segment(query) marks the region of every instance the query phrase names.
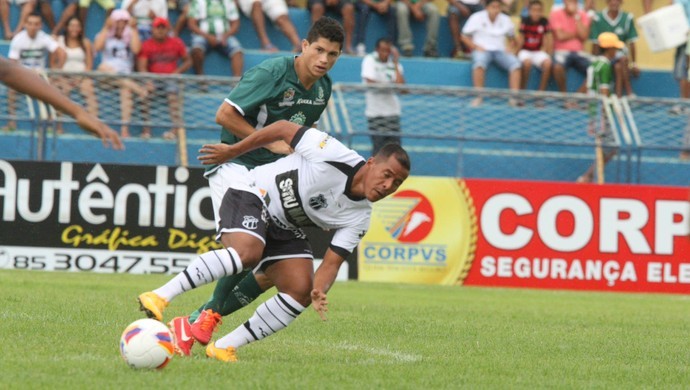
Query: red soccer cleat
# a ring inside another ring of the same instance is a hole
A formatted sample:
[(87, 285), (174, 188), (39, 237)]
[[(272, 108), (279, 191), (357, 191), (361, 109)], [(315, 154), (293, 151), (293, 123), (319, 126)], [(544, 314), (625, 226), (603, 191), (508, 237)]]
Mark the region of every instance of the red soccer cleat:
[(178, 355), (185, 356), (191, 356), (191, 349), (195, 340), (191, 333), (191, 326), (189, 323), (189, 316), (183, 317), (176, 317), (171, 320), (168, 325), (174, 336), (174, 343), (175, 351)]
[(207, 345), (211, 339), (214, 331), (221, 322), (221, 314), (214, 312), (210, 309), (207, 309), (202, 312), (197, 319), (191, 326), (191, 333), (193, 337), (203, 345)]

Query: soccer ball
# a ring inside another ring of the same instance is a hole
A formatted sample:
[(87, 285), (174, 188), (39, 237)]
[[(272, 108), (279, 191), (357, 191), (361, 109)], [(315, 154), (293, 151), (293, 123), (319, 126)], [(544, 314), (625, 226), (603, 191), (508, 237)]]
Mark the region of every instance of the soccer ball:
[(161, 322), (151, 319), (140, 319), (130, 324), (124, 331), (120, 339), (120, 351), (123, 358), (130, 367), (138, 369), (163, 369), (173, 356), (174, 349), (172, 341), (172, 335), (168, 328)]

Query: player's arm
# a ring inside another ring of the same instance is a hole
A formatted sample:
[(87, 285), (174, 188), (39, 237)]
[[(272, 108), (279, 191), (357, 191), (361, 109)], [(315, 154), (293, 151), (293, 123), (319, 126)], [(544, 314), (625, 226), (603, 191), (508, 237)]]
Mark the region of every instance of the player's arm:
[(263, 147), (277, 141), (283, 141), (289, 145), (291, 145), (295, 136), (302, 127), (289, 121), (282, 120), (273, 123), (259, 131), (255, 131), (239, 142), (232, 145), (224, 144), (218, 144), (204, 145), (200, 150), (201, 155), (198, 158), (202, 164), (207, 165), (220, 164), (253, 150)]
[(34, 72), (5, 59), (0, 59), (0, 80), (9, 87), (20, 92), (33, 97), (51, 105), (63, 112), (75, 118), (80, 127), (95, 134), (102, 139), (105, 146), (109, 143), (116, 149), (123, 149), (123, 145), (117, 133), (94, 116), (90, 114), (82, 107), (72, 101), (64, 95), (56, 88), (46, 82)]
[(328, 248), (321, 264), (315, 273), (313, 288), (311, 294), (312, 306), (318, 313), (322, 320), (326, 320), (325, 314), (328, 310), (327, 292), (330, 290), (337, 276), (338, 271), (345, 259), (345, 258), (340, 255), (330, 248)]

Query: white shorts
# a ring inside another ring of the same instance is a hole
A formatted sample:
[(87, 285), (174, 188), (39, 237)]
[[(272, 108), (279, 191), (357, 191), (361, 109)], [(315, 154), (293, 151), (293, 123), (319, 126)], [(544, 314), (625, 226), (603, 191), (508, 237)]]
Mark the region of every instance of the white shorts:
[(223, 197), (229, 188), (237, 189), (255, 193), (261, 199), (260, 193), (254, 185), (254, 180), (249, 171), (245, 166), (233, 163), (226, 163), (221, 165), (208, 177), (211, 194), (212, 204), (216, 226), (218, 229), (220, 219), (219, 212)]
[(254, 2), (261, 2), (263, 12), (267, 15), (270, 20), (274, 22), (279, 17), (288, 14), (288, 8), (285, 0), (238, 0), (239, 6), (244, 15), (248, 18), (251, 18), (251, 13), (252, 7)]
[(526, 60), (530, 60), (532, 64), (536, 66), (541, 69), (544, 62), (550, 59), (550, 56), (546, 52), (542, 51), (538, 51), (520, 50), (518, 54), (518, 58), (521, 63)]

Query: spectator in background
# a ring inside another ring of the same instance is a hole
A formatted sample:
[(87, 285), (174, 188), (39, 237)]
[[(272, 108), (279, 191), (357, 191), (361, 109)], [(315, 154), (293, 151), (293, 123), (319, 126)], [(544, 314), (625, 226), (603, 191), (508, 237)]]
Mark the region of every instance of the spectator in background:
[(353, 0), (308, 0), (308, 8), (311, 14), (311, 20), (312, 24), (323, 16), (326, 11), (339, 14), (342, 16), (342, 22), (345, 33), (345, 43), (344, 52), (347, 54), (354, 54), (352, 43), (353, 37), (353, 33), (355, 26), (355, 9)]
[[(14, 36), (10, 43), (8, 58), (13, 61), (19, 63), (25, 67), (38, 72), (45, 71), (48, 62), (51, 68), (62, 68), (65, 60), (65, 52), (60, 47), (56, 40), (46, 33), (42, 31), (42, 21), (40, 16), (36, 14), (31, 14), (26, 18), (25, 29)], [(8, 113), (10, 117), (16, 116), (16, 93), (12, 90), (8, 90)], [(16, 129), (16, 122), (13, 120), (8, 120), (7, 129), (12, 130)]]
[(631, 85), (631, 76), (638, 77), (640, 73), (640, 69), (636, 66), (636, 52), (635, 41), (639, 38), (635, 26), (633, 14), (621, 10), (622, 0), (607, 0), (607, 7), (601, 11), (596, 13), (593, 18), (590, 30), (590, 38), (592, 41), (592, 51), (594, 55), (600, 54), (601, 50), (597, 43), (598, 36), (604, 32), (611, 32), (616, 34), (620, 40), (626, 44), (624, 48), (618, 51), (613, 62), (616, 95), (621, 97), (624, 89), (628, 96), (634, 96)]
[(301, 42), (298, 34), (288, 14), (288, 8), (285, 0), (238, 0), (239, 7), (246, 17), (252, 20), (253, 25), (261, 44), (263, 50), (274, 52), (278, 50), (271, 42), (266, 31), (264, 13), (278, 28), (287, 38), (293, 46), (293, 51), (298, 53), (301, 49)]
[(155, 18), (159, 17), (167, 19), (168, 15), (167, 0), (123, 0), (121, 8), (127, 10), (132, 17), (136, 20), (136, 25), (139, 35), (140, 40), (143, 42), (149, 39), (152, 33), (152, 22)]
[(96, 35), (94, 43), (94, 50), (102, 53), (101, 63), (98, 68), (99, 71), (120, 76), (114, 79), (120, 95), (121, 125), (121, 137), (126, 138), (130, 136), (130, 124), (133, 102), (133, 92), (144, 99), (148, 94), (147, 90), (126, 77), (132, 73), (134, 66), (134, 58), (140, 52), (141, 44), (135, 22), (125, 9), (113, 10), (111, 15), (107, 18), (101, 31)]
[(466, 0), (462, 1), (458, 0), (448, 0), (448, 15), (449, 29), (453, 40), (454, 46), (451, 53), (451, 58), (464, 58), (471, 52), (462, 42), (461, 33), (468, 19), (471, 15), (484, 9), (484, 6), (481, 0)]
[[(382, 133), (381, 135), (372, 135), (372, 150), (371, 155), (375, 155), (385, 144), (390, 143), (400, 144), (399, 136), (389, 133), (401, 133), (401, 106), (398, 98), (394, 90), (388, 90), (374, 88), (367, 90), (365, 97), (366, 101), (365, 114), (367, 118), (369, 132)], [(362, 63), (361, 76), (364, 83), (378, 85), (387, 85), (404, 84), (403, 68), (399, 61), (399, 52), (393, 45), (392, 41), (386, 38), (382, 38), (377, 41), (375, 51), (365, 56)]]
[(77, 15), (78, 4), (78, 0), (61, 0), (63, 7), (63, 9), (59, 20), (52, 30), (52, 35), (57, 36), (61, 34), (67, 25), (68, 21), (74, 16)]
[(20, 7), (20, 14), (18, 23), (13, 34), (14, 36), (24, 29), (28, 16), (32, 14), (42, 15), (51, 31), (55, 26), (55, 20), (50, 0), (15, 0), (17, 5)]
[(357, 17), (355, 27), (356, 31), (355, 38), (356, 45), (355, 49), (356, 55), (361, 56), (366, 55), (366, 46), (365, 41), (367, 28), (371, 11), (373, 11), (381, 16), (385, 20), (387, 37), (392, 43), (396, 37), (396, 28), (395, 7), (392, 0), (357, 0), (355, 4)]
[[(597, 44), (601, 49), (603, 55), (595, 57), (587, 72), (587, 93), (594, 96), (610, 96), (613, 79), (612, 63), (618, 53), (625, 45), (613, 32), (602, 32), (597, 39)], [(597, 107), (589, 107), (589, 132), (594, 135), (598, 146), (595, 153), (601, 153), (596, 159), (604, 165), (617, 154), (615, 148), (608, 146), (614, 143), (615, 139), (607, 122), (601, 101), (596, 101)], [(593, 182), (594, 173), (597, 168), (597, 162), (594, 162), (585, 173), (578, 178), (576, 182), (585, 183)], [(603, 166), (599, 168), (602, 173), (598, 179), (599, 184), (603, 184)]]
[(176, 7), (179, 12), (178, 17), (175, 23), (173, 30), (173, 34), (178, 37), (182, 36), (181, 35), (183, 30), (187, 27), (188, 23), (188, 17), (190, 5), (190, 0), (178, 0)]
[[(686, 54), (686, 50), (688, 46), (686, 41), (686, 43), (676, 48), (674, 59), (673, 76), (679, 82), (680, 94), (680, 99), (686, 99), (690, 98), (690, 81), (688, 77), (688, 57)], [(687, 18), (690, 20), (690, 0), (672, 0), (672, 4), (680, 4), (683, 8)], [(688, 113), (684, 107), (680, 105), (675, 105), (671, 110), (671, 114), (677, 114)]]
[[(490, 64), (494, 63), (502, 69), (508, 72), (509, 86), (510, 90), (518, 90), (520, 86), (520, 62), (514, 54), (516, 44), (515, 35), (515, 27), (510, 17), (501, 12), (502, 5), (500, 0), (487, 0), (485, 10), (477, 12), (470, 16), (462, 31), (462, 38), (465, 45), (472, 50), (473, 69), (472, 74), (474, 88), (482, 89), (485, 85), (485, 76), (486, 70)], [(478, 97), (472, 101), (472, 106), (476, 107), (482, 103), (482, 98)], [(511, 43), (512, 49), (507, 51), (506, 44), (506, 38)], [(511, 98), (510, 103), (515, 104), (517, 103)]]
[(518, 59), (521, 63), (522, 69), (521, 88), (526, 89), (532, 66), (533, 65), (541, 70), (541, 78), (538, 90), (545, 91), (551, 74), (551, 69), (552, 65), (551, 56), (553, 52), (553, 40), (548, 20), (543, 15), (543, 3), (539, 0), (530, 0), (528, 8), (528, 16), (522, 17), (521, 23), (519, 28), (518, 43)]
[(398, 44), (401, 49), (404, 56), (408, 57), (413, 55), (414, 46), (412, 31), (410, 25), (410, 15), (418, 22), (426, 21), (426, 37), (423, 52), (425, 57), (438, 57), (437, 39), (438, 35), (440, 15), (437, 6), (430, 0), (398, 0), (396, 4), (396, 13), (398, 32)]
[[(65, 53), (65, 61), (61, 70), (69, 72), (76, 72), (80, 73), (92, 71), (94, 58), (92, 43), (88, 38), (84, 37), (83, 25), (77, 16), (72, 16), (67, 22), (66, 33), (58, 37), (58, 43)], [(54, 78), (54, 84), (68, 97), (73, 89), (78, 88), (85, 101), (88, 112), (94, 116), (98, 116), (98, 106), (93, 81), (90, 77), (58, 76)], [(58, 132), (61, 132), (61, 123), (58, 123)]]
[(11, 40), (14, 35), (10, 25), (10, 0), (0, 0), (0, 19), (2, 22), (4, 37), (7, 40)]
[[(580, 9), (577, 0), (564, 0), (565, 4), (563, 8), (552, 11), (549, 20), (554, 38), (554, 67), (553, 71), (555, 80), (559, 91), (566, 92), (566, 73), (568, 68), (574, 68), (585, 77), (590, 61), (588, 56), (584, 51), (584, 42), (589, 38), (589, 33), (590, 19), (586, 12)], [(578, 92), (584, 92), (586, 88), (586, 83), (584, 83), (578, 88)]]
[[(143, 42), (137, 61), (138, 72), (148, 72), (158, 74), (181, 74), (187, 71), (192, 65), (192, 61), (181, 38), (169, 36), (170, 24), (167, 19), (158, 17), (152, 21), (153, 32), (151, 38)], [(158, 80), (148, 84), (148, 90), (153, 91), (159, 91), (167, 95), (167, 103), (174, 128), (163, 134), (163, 139), (177, 139), (178, 130), (182, 125), (180, 89), (176, 80)], [(146, 99), (143, 103), (145, 121), (149, 123), (149, 112), (150, 100)], [(150, 136), (150, 128), (145, 128), (141, 134)]]
[[(92, 0), (79, 0), (79, 16), (84, 26), (85, 31), (86, 30), (87, 22), (87, 17), (89, 8)], [(95, 0), (97, 4), (105, 10), (106, 14), (106, 19), (110, 16), (113, 11), (115, 7), (115, 0)]]
[(241, 44), (235, 35), (239, 29), (240, 23), (239, 14), (234, 0), (192, 0), (188, 17), (188, 26), (192, 33), (192, 49), (191, 53), (195, 74), (203, 75), (205, 54), (209, 49), (217, 50), (230, 59), (232, 75), (238, 77), (242, 75), (244, 63), (244, 58)]

